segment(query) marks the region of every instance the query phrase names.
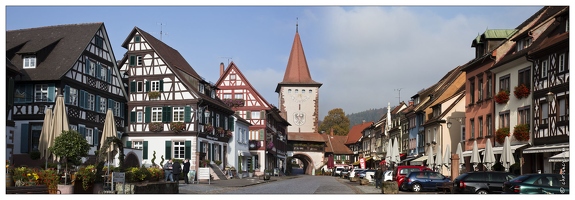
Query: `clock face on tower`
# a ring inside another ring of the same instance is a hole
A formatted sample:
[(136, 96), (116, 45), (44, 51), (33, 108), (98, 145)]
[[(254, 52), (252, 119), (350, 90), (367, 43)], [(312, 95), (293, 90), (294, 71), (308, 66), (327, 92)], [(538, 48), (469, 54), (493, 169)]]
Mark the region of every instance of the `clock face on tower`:
[(302, 103), (306, 101), (308, 98), (309, 100), (309, 95), (305, 94), (293, 94), (295, 95), (291, 95), (291, 99), (296, 102), (298, 103)]
[(294, 123), (299, 126), (303, 125), (305, 122), (305, 113), (301, 112), (298, 112), (294, 113)]

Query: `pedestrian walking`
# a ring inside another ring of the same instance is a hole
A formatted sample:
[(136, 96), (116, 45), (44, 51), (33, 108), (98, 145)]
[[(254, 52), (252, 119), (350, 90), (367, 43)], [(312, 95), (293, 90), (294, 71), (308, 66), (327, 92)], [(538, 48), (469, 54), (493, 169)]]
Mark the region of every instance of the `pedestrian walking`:
[(172, 170), (172, 160), (168, 160), (166, 164), (164, 164), (163, 169), (164, 167), (165, 181), (173, 181)]
[(185, 184), (189, 184), (189, 181), (188, 174), (190, 170), (190, 164), (189, 159), (185, 159), (183, 165), (183, 167), (182, 172), (183, 170), (184, 180)]
[(383, 173), (383, 171), (381, 167), (379, 167), (375, 173), (375, 177), (376, 183), (375, 185), (378, 190), (381, 186), (382, 179)]
[(179, 177), (182, 171), (182, 168), (180, 163), (178, 162), (174, 162), (172, 166), (173, 168), (172, 167), (173, 181), (174, 181), (179, 184)]

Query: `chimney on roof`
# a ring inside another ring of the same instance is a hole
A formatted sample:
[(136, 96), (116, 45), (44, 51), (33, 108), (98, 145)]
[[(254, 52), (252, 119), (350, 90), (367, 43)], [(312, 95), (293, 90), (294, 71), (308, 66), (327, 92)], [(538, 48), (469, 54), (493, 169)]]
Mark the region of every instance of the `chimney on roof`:
[(330, 135), (333, 136), (335, 134), (333, 132), (333, 128), (330, 128)]
[(362, 119), (362, 123), (365, 123), (367, 121), (363, 120)]
[(222, 61), (220, 64), (220, 77), (223, 76), (224, 72), (224, 64)]
[(409, 106), (413, 106), (414, 103), (413, 100), (410, 100), (409, 102)]

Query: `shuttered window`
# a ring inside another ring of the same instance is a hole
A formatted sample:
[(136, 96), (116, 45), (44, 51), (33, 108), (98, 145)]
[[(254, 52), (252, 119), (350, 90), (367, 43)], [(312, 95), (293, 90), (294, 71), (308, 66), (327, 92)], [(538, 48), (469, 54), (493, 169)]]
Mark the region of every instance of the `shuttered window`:
[(22, 124), (21, 127), (21, 150), (20, 148), (21, 153), (27, 153), (29, 152), (28, 148), (29, 134), (29, 124)]
[(165, 141), (165, 151), (166, 159), (170, 159), (172, 158), (172, 154), (171, 149), (172, 151), (171, 144), (172, 146), (172, 141)]
[(143, 141), (143, 153), (142, 151), (143, 155), (143, 159), (148, 159), (148, 141)]

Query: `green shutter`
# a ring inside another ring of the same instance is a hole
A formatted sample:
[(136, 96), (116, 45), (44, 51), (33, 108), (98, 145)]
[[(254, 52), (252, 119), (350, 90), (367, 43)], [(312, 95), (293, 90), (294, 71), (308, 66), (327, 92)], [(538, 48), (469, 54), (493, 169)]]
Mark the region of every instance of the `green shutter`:
[(172, 158), (171, 153), (172, 153), (171, 150), (171, 143), (173, 142), (169, 141), (165, 141), (165, 149), (166, 159), (170, 159)]
[(101, 79), (101, 65), (98, 63), (95, 68), (96, 72), (95, 74), (96, 78)]
[(50, 102), (55, 102), (55, 84), (51, 83), (52, 84), (48, 84), (48, 97), (47, 101)]
[(143, 141), (143, 153), (142, 151), (143, 155), (143, 159), (148, 159), (148, 141)]
[(136, 86), (137, 88), (136, 83), (137, 82), (133, 81), (131, 82), (130, 83), (130, 91), (131, 93), (135, 93), (136, 91)]
[(105, 80), (109, 83), (111, 83), (112, 78), (111, 75), (111, 69), (107, 68), (106, 67), (107, 75), (107, 80)]
[(151, 88), (150, 83), (149, 81), (146, 81), (146, 87), (145, 91), (148, 92), (150, 91), (150, 86)]
[(264, 130), (262, 129), (260, 129), (259, 132), (259, 140), (264, 140), (265, 138), (264, 134)]
[(197, 151), (201, 153), (205, 153), (203, 149), (203, 142), (200, 142), (198, 148), (198, 150)]
[(260, 119), (266, 119), (265, 115), (265, 111), (260, 111)]
[(190, 159), (191, 157), (191, 142), (190, 140), (186, 140), (185, 143), (185, 153), (184, 151), (185, 155), (184, 156), (186, 159)]
[(246, 111), (246, 118), (247, 120), (251, 119), (251, 111)]
[(163, 92), (163, 79), (160, 79), (159, 82), (159, 88), (160, 92)]
[(208, 152), (209, 156), (208, 159), (212, 161), (213, 161), (213, 144), (209, 143), (208, 144)]
[(70, 100), (70, 88), (67, 84), (64, 89), (64, 94), (65, 104), (69, 104), (71, 103)]
[(89, 74), (90, 72), (90, 61), (87, 57), (86, 59), (85, 66), (85, 74)]
[(28, 153), (29, 135), (29, 124), (22, 124), (21, 127), (21, 146), (20, 152), (23, 153)]
[(84, 90), (80, 90), (79, 95), (79, 106), (84, 109), (85, 109), (86, 106), (85, 101), (86, 103), (85, 98), (85, 92)]
[(172, 108), (168, 106), (162, 108), (162, 122), (167, 123), (171, 122), (172, 120), (171, 121), (172, 112)]
[(25, 97), (26, 95), (25, 103), (32, 103), (34, 100), (34, 85), (32, 84), (27, 84), (25, 87)]
[(126, 148), (132, 148), (132, 141), (126, 141), (125, 149)]
[(233, 116), (229, 116), (228, 124), (229, 130), (234, 131), (235, 118)]
[(135, 64), (136, 56), (134, 55), (130, 55), (129, 66), (135, 66)]
[(118, 104), (120, 105), (120, 113), (119, 114), (120, 118), (124, 119), (124, 114), (125, 104), (123, 103)]
[(108, 104), (107, 108), (110, 109), (112, 109), (112, 111), (115, 111), (115, 101), (113, 99), (109, 98), (108, 100)]
[(101, 112), (100, 107), (100, 96), (98, 95), (96, 95), (95, 102), (96, 100), (95, 105), (94, 111), (99, 112)]
[(82, 137), (85, 138), (85, 125), (81, 124), (78, 125), (78, 130)]
[(151, 121), (151, 107), (145, 107), (145, 123), (150, 123)]
[(183, 114), (185, 114), (184, 117), (184, 122), (188, 123), (191, 122), (191, 107), (189, 106), (185, 106), (185, 110), (184, 108), (185, 113)]
[(93, 137), (93, 146), (98, 146), (99, 144), (99, 131), (97, 127), (94, 128)]
[(135, 123), (136, 121), (136, 112), (132, 111), (130, 114), (130, 121), (131, 123)]

